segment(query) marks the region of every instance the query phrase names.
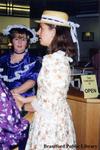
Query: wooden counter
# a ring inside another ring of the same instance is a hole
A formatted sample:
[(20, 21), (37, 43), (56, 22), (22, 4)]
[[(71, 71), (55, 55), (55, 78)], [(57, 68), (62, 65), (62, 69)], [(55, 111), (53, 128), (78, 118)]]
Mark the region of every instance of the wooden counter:
[(73, 118), (76, 134), (77, 139), (77, 143), (78, 149), (83, 150), (83, 149), (88, 150), (93, 149), (91, 150), (97, 149), (95, 150), (100, 150), (100, 99), (84, 99), (83, 92), (77, 91), (79, 90), (71, 89), (70, 89), (68, 93), (68, 98), (67, 98), (72, 112)]
[[(78, 150), (100, 150), (100, 99), (84, 99), (83, 92), (81, 92), (75, 89), (70, 89), (68, 93), (68, 97), (67, 99), (71, 109), (73, 117), (73, 120), (75, 128), (76, 133), (77, 143)], [(29, 113), (24, 117), (31, 122), (33, 117), (34, 113)], [(19, 149), (14, 149), (17, 150)]]

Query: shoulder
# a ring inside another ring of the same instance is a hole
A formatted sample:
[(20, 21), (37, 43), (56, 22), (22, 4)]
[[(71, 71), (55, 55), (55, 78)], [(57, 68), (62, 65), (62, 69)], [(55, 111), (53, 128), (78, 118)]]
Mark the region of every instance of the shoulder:
[(30, 61), (31, 62), (40, 62), (41, 64), (42, 60), (42, 57), (36, 55), (31, 53), (31, 52), (28, 51), (26, 55)]
[(49, 62), (50, 60), (51, 63), (56, 62), (54, 63), (58, 62), (60, 63), (64, 62), (68, 63), (73, 61), (72, 58), (69, 57), (64, 54), (66, 53), (60, 50), (52, 54), (46, 55), (44, 56), (43, 61), (44, 62)]
[(10, 55), (11, 54), (7, 53), (0, 56), (0, 63), (7, 62), (8, 59)]

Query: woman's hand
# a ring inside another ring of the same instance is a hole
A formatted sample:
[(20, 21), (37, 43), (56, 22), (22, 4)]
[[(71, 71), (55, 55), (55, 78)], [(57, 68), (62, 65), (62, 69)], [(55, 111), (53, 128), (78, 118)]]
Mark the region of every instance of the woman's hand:
[(31, 104), (32, 101), (36, 100), (36, 96), (24, 97), (19, 94), (13, 93), (12, 94), (13, 96), (20, 111), (23, 105), (24, 105), (25, 110), (27, 111), (34, 112), (35, 111)]
[(21, 111), (22, 107), (23, 106), (25, 102), (25, 98), (22, 96), (18, 94), (12, 93), (13, 97), (15, 100), (16, 104), (20, 111)]
[(32, 107), (31, 103), (27, 103), (24, 105), (24, 109), (29, 112), (35, 112), (34, 108)]
[(13, 94), (21, 94), (20, 89), (19, 91), (19, 87), (17, 88), (15, 88), (9, 91)]
[(19, 101), (16, 100), (16, 104), (20, 111), (22, 110), (23, 103)]
[(18, 101), (24, 104), (26, 100), (27, 99), (19, 94), (13, 93), (12, 93), (13, 97), (14, 97), (15, 101)]

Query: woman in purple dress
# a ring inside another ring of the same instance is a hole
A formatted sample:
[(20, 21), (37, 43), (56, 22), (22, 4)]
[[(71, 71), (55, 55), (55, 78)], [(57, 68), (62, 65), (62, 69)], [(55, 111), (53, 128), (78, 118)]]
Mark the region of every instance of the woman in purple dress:
[(13, 98), (11, 93), (4, 83), (3, 83), (1, 79), (0, 80), (0, 150), (11, 150), (12, 147), (15, 146), (20, 143), (20, 142), (24, 140), (26, 141), (27, 135), (29, 133), (25, 132), (28, 130), (29, 126), (29, 125), (28, 121), (21, 117), (21, 115), (20, 115), (18, 107), (17, 107), (15, 102)]
[(40, 70), (41, 66), (41, 58), (35, 55), (30, 54), (28, 50), (29, 44), (34, 43), (37, 41), (36, 33), (35, 30), (32, 30), (25, 26), (21, 25), (10, 25), (5, 29), (3, 30), (3, 34), (9, 36), (12, 47), (11, 45), (11, 52), (6, 54), (1, 57), (0, 58), (0, 78), (5, 82), (6, 86), (10, 89), (12, 93), (17, 93), (22, 95), (25, 97), (35, 95), (35, 88), (38, 74)]
[[(35, 31), (30, 29), (25, 26), (21, 25), (9, 25), (3, 32), (3, 34), (8, 36), (12, 45), (11, 48), (11, 52), (4, 55), (0, 58), (0, 78), (3, 80), (7, 87), (1, 82), (0, 85), (0, 96), (1, 94), (0, 103), (0, 145), (0, 149), (2, 144), (3, 150), (6, 150), (5, 146), (9, 149), (10, 144), (11, 145), (15, 145), (19, 143), (19, 150), (24, 150), (28, 134), (28, 124), (25, 120), (21, 118), (20, 114), (22, 114), (22, 116), (26, 114), (26, 112), (21, 109), (21, 113), (19, 113), (19, 111), (15, 104), (15, 103), (12, 97), (11, 93), (15, 93), (23, 95), (24, 97), (31, 96), (36, 94), (35, 86), (36, 86), (37, 77), (41, 67), (41, 58), (37, 56), (33, 56), (28, 52), (28, 48), (29, 44), (34, 43), (38, 40), (37, 39)], [(25, 140), (24, 138), (24, 134), (27, 135)], [(20, 141), (21, 138), (21, 142), (18, 141)]]

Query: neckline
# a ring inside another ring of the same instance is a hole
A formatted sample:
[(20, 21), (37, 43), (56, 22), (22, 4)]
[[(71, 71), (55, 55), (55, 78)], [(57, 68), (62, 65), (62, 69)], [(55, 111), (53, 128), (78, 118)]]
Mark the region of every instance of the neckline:
[(20, 55), (20, 54), (24, 54), (25, 53), (25, 49), (23, 52), (19, 53), (15, 51), (13, 53)]
[(9, 61), (7, 62), (8, 66), (10, 66), (14, 67), (23, 63), (23, 61), (28, 55), (28, 49), (23, 58), (23, 59), (16, 63), (11, 63), (10, 61), (12, 53), (9, 54)]
[(19, 53), (15, 51), (14, 50), (13, 55), (14, 53), (19, 55), (22, 54), (26, 53), (28, 50), (26, 48), (23, 52), (19, 52)]

